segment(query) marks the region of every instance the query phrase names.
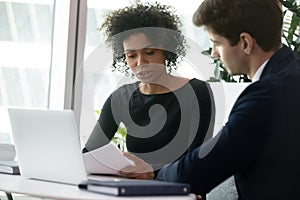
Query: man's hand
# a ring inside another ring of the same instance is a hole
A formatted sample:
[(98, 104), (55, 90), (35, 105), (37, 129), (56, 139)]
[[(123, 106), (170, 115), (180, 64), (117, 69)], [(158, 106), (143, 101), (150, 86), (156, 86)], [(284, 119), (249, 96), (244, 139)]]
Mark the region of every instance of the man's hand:
[(137, 179), (146, 179), (150, 180), (154, 179), (154, 169), (147, 163), (143, 160), (134, 155), (127, 152), (123, 152), (123, 155), (134, 162), (136, 164), (133, 166), (129, 166), (122, 169), (119, 172), (120, 175), (128, 178)]

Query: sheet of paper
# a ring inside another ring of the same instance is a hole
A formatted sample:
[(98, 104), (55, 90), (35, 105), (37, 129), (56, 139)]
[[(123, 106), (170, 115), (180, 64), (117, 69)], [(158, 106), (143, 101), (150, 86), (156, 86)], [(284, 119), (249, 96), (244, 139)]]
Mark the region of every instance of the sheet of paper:
[(83, 153), (83, 157), (87, 173), (92, 174), (117, 174), (119, 170), (127, 166), (132, 165), (133, 165), (133, 161), (130, 160), (123, 156), (122, 152), (119, 150), (117, 146), (112, 143), (110, 143), (98, 149), (97, 149), (84, 154)]

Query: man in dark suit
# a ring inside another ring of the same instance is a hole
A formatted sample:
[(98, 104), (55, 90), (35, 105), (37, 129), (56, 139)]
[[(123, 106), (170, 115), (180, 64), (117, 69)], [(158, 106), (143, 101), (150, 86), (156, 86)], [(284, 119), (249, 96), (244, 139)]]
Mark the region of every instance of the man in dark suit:
[[(200, 6), (194, 14), (193, 21), (196, 26), (204, 26), (213, 44), (212, 49), (212, 56), (220, 59), (228, 72), (233, 75), (246, 74), (252, 79), (252, 83), (241, 93), (234, 105), (229, 116), (228, 121), (218, 135), (201, 146), (197, 148), (176, 162), (162, 168), (156, 178), (159, 180), (190, 183), (193, 192), (204, 197), (211, 190), (230, 176), (234, 175), (240, 200), (241, 199), (300, 199), (300, 181), (300, 61), (296, 59), (292, 51), (281, 43), (282, 25), (282, 16), (281, 3), (277, 0), (204, 0)], [(139, 178), (133, 170), (126, 175)], [(131, 155), (126, 155), (135, 160)], [(138, 159), (139, 164), (143, 163)]]

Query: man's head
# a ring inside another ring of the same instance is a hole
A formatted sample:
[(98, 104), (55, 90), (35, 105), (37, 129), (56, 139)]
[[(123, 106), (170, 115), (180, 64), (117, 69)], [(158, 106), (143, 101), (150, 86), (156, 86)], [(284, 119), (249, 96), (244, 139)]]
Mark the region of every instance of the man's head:
[(193, 19), (194, 24), (198, 26), (204, 26), (210, 29), (214, 33), (222, 36), (226, 38), (230, 41), (231, 45), (235, 45), (239, 41), (241, 32), (247, 32), (254, 38), (259, 46), (265, 51), (269, 51), (278, 48), (281, 44), (283, 16), (279, 0), (204, 0), (194, 14)]
[(194, 24), (198, 26), (202, 26), (206, 29), (213, 44), (212, 49), (212, 56), (220, 59), (223, 63), (227, 71), (232, 75), (248, 74), (252, 78), (257, 70), (261, 65), (265, 61), (281, 46), (283, 15), (280, 2), (277, 0), (204, 0), (194, 14), (193, 19)]

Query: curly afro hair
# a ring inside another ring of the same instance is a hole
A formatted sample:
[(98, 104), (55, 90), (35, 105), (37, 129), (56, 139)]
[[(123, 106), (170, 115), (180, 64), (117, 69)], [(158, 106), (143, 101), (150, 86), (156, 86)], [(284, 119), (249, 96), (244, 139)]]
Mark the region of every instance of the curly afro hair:
[(129, 6), (108, 13), (104, 22), (99, 28), (98, 30), (102, 31), (105, 37), (105, 43), (113, 49), (113, 62), (112, 66), (113, 70), (117, 69), (121, 72), (128, 74), (128, 67), (126, 63), (124, 54), (123, 41), (131, 35), (137, 33), (143, 33), (155, 44), (163, 46), (166, 59), (166, 64), (168, 73), (171, 73), (172, 69), (176, 69), (178, 64), (186, 54), (186, 41), (182, 33), (179, 29), (182, 25), (178, 16), (174, 14), (175, 12), (174, 8), (166, 5), (162, 5), (157, 2), (144, 4), (137, 2)]

